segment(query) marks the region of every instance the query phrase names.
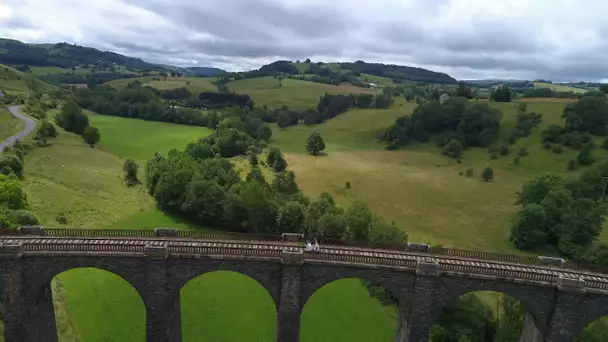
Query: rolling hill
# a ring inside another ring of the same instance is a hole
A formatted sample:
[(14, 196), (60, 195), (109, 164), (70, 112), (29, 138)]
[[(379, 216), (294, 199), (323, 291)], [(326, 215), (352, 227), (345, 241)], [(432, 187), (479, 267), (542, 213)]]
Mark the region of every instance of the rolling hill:
[(308, 59), (304, 62), (295, 62), (280, 60), (263, 66), (258, 69), (243, 74), (245, 78), (251, 78), (263, 76), (288, 75), (293, 76), (300, 76), (307, 80), (323, 83), (335, 84), (350, 83), (354, 85), (366, 85), (358, 78), (364, 75), (373, 76), (385, 78), (393, 83), (418, 82), (444, 84), (456, 84), (457, 80), (446, 74), (415, 67), (376, 63), (369, 63), (362, 61), (325, 63), (321, 62), (313, 63)]

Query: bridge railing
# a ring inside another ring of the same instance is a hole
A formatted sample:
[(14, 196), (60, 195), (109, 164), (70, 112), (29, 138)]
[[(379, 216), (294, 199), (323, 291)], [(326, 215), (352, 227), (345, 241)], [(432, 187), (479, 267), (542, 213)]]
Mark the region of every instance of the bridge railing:
[(413, 259), (395, 258), (388, 255), (386, 257), (378, 256), (371, 256), (352, 253), (353, 254), (332, 253), (324, 252), (322, 253), (312, 252), (305, 253), (305, 258), (311, 260), (315, 260), (335, 262), (340, 262), (364, 264), (377, 265), (396, 267), (415, 268), (417, 264), (417, 260)]
[[(19, 232), (12, 230), (0, 229), (0, 235), (20, 235), (18, 234), (63, 237), (154, 237), (161, 236), (194, 239), (256, 241), (267, 241), (272, 242), (283, 241), (284, 237), (278, 234), (240, 233), (230, 232), (214, 232), (186, 231), (174, 229), (148, 230), (113, 229), (80, 229), (58, 228), (45, 228), (37, 226), (33, 227), (22, 227)], [(358, 248), (366, 248), (399, 251), (409, 253), (420, 253), (483, 260), (532, 265), (545, 265), (539, 258), (535, 257), (513, 255), (489, 252), (438, 247), (433, 247), (425, 245), (414, 245), (405, 243), (399, 244), (387, 244), (322, 238), (318, 240), (322, 245), (343, 246)], [(608, 273), (608, 269), (600, 266), (580, 264), (569, 261), (563, 264), (559, 268), (581, 271), (586, 271), (596, 273)]]
[(66, 252), (103, 252), (126, 253), (144, 253), (146, 249), (145, 245), (108, 244), (80, 244), (58, 243), (48, 243), (34, 244), (26, 243), (21, 246), (23, 252), (29, 253)]
[(501, 268), (477, 266), (446, 263), (439, 263), (440, 269), (446, 272), (451, 272), (471, 274), (478, 274), (499, 277), (517, 279), (522, 279), (543, 282), (554, 283), (558, 280), (558, 276), (550, 274), (529, 271)]

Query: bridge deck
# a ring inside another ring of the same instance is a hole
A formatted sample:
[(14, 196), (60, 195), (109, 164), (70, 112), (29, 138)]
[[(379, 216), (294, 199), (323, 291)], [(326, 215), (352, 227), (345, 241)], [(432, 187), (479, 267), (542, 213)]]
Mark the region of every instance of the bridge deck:
[[(183, 257), (203, 255), (236, 256), (271, 258), (281, 259), (283, 250), (303, 250), (302, 244), (290, 242), (207, 240), (179, 238), (153, 237), (59, 237), (29, 236), (12, 236), (0, 238), (0, 245), (20, 245), (23, 255), (58, 254), (95, 254), (106, 255), (110, 253), (130, 254), (140, 256), (145, 254), (147, 246), (165, 247), (169, 256)], [(305, 262), (321, 262), (362, 264), (375, 266), (396, 267), (415, 269), (419, 261), (437, 263), (441, 272), (470, 274), (544, 283), (555, 283), (560, 277), (583, 279), (586, 287), (601, 290), (608, 290), (608, 276), (606, 274), (564, 269), (554, 266), (542, 265), (528, 265), (499, 261), (477, 260), (463, 257), (399, 251), (323, 245), (319, 252), (303, 252)]]

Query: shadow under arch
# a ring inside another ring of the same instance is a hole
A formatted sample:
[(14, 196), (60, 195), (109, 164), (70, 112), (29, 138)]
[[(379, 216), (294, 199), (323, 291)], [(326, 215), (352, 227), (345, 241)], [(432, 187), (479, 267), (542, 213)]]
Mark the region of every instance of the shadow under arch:
[(53, 306), (58, 336), (67, 337), (76, 334), (84, 341), (110, 341), (115, 340), (144, 341), (146, 337), (146, 311), (144, 302), (136, 288), (121, 276), (105, 269), (89, 267), (76, 267), (61, 272), (54, 276), (51, 283), (53, 295)]
[(536, 327), (535, 320), (522, 301), (506, 293), (490, 290), (475, 290), (461, 293), (451, 298), (443, 305), (435, 319), (429, 335), (429, 342), (447, 342), (463, 340), (474, 342), (499, 341), (512, 342), (527, 341), (542, 341), (542, 337)]
[[(381, 285), (374, 283), (367, 283), (365, 279), (348, 277), (333, 280), (324, 284), (313, 292), (306, 300), (301, 312), (300, 331), (300, 342), (360, 341), (390, 342), (394, 341), (397, 326), (398, 304), (395, 296), (388, 290)], [(393, 297), (393, 303), (389, 304), (381, 301), (387, 295)], [(375, 290), (369, 291), (365, 284), (373, 284)], [(369, 294), (374, 292), (377, 296), (373, 297)]]
[(182, 333), (182, 342), (205, 341), (274, 341), (276, 333), (277, 312), (274, 300), (268, 291), (261, 283), (249, 276), (239, 272), (227, 270), (218, 270), (203, 273), (188, 280), (180, 289), (180, 302)]

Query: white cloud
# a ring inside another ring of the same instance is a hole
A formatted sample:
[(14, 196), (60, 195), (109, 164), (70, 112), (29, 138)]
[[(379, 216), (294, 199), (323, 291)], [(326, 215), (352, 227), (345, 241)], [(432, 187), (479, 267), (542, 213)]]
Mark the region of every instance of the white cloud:
[(52, 42), (65, 41), (119, 52), (157, 62), (168, 62), (183, 65), (208, 65), (236, 70), (249, 69), (279, 58), (325, 60), (362, 60), (424, 67), (449, 73), (457, 78), (499, 77), (514, 78), (550, 78), (556, 80), (592, 80), (608, 78), (608, 64), (604, 57), (608, 52), (608, 24), (604, 24), (608, 11), (608, 3), (592, 0), (506, 0), (498, 1), (476, 0), (333, 0), (210, 0), (202, 1), (180, 0), (0, 0), (0, 36), (31, 42)]

